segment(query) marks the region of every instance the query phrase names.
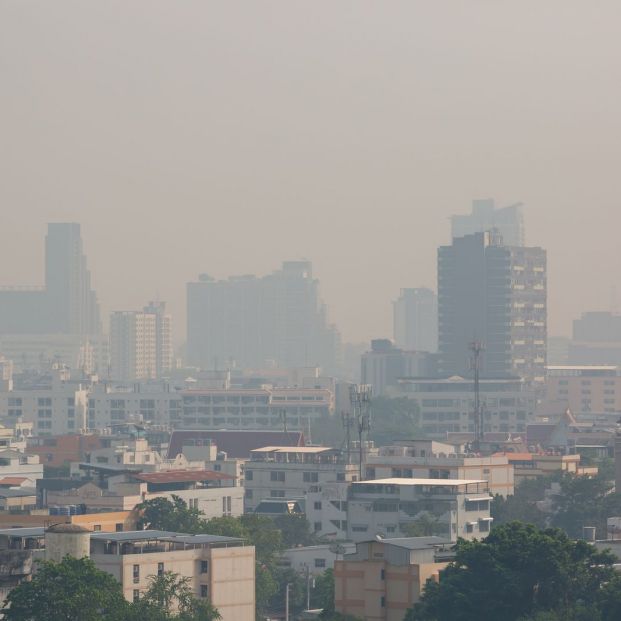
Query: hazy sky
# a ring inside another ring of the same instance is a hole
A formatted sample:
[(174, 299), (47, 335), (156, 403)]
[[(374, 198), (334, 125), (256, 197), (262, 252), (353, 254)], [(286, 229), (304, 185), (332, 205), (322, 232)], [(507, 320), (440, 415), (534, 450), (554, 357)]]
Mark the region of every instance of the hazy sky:
[(81, 221), (91, 272), (104, 309), (137, 308), (156, 294), (169, 302), (179, 328), (185, 324), (185, 283), (204, 271), (217, 277), (273, 271), (283, 259), (311, 258), (331, 315), (348, 341), (391, 335), (391, 303), (401, 287), (435, 285), (436, 246), (449, 240), (449, 214), (468, 211), (471, 198), (496, 197), (499, 203), (525, 202), (528, 243), (549, 249), (550, 334), (569, 333), (571, 319), (586, 309), (609, 309), (615, 282), (621, 299), (621, 49), (619, 0), (559, 0), (297, 1), (0, 0), (0, 284), (42, 283), (45, 222)]

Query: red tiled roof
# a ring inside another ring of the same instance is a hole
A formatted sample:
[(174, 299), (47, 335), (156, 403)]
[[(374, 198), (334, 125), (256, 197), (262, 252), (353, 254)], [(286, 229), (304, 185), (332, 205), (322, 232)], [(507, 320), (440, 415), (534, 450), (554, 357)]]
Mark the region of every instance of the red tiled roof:
[(143, 473), (132, 475), (133, 478), (149, 483), (169, 483), (192, 482), (211, 481), (232, 480), (236, 477), (222, 473), (209, 470), (171, 470), (162, 472), (148, 473)]
[(28, 479), (25, 477), (5, 477), (1, 479), (0, 480), (0, 485), (20, 485), (25, 481)]
[(226, 452), (229, 457), (246, 459), (250, 457), (250, 451), (267, 446), (287, 446), (298, 447), (305, 446), (304, 434), (300, 432), (223, 430), (217, 431), (198, 430), (188, 431), (178, 430), (172, 433), (169, 444), (168, 453), (168, 458), (173, 459), (182, 452), (183, 446), (189, 444), (189, 439), (194, 442), (201, 441), (206, 444), (209, 440), (217, 446), (218, 450)]

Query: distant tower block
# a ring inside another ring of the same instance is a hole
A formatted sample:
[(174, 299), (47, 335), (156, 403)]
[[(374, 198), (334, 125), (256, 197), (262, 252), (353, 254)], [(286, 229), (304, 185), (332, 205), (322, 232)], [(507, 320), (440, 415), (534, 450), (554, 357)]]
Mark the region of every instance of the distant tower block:
[(78, 525), (66, 523), (68, 524), (57, 524), (48, 528), (45, 533), (45, 557), (46, 561), (61, 562), (65, 556), (70, 556), (78, 559), (90, 556), (90, 531)]

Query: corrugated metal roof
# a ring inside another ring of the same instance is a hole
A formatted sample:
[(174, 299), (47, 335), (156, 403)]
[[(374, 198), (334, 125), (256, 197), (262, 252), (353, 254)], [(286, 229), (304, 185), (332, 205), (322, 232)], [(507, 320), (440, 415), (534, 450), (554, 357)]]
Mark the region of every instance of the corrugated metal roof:
[(192, 482), (211, 481), (234, 480), (234, 476), (210, 470), (172, 470), (159, 472), (134, 474), (132, 478), (149, 483), (171, 483)]

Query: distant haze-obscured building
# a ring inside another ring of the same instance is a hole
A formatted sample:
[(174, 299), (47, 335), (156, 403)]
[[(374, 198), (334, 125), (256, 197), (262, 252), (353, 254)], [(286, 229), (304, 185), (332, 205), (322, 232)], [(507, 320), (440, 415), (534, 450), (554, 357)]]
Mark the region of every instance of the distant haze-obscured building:
[(401, 349), (433, 352), (437, 352), (437, 295), (429, 288), (405, 288), (400, 291), (400, 296), (393, 304), (393, 323), (395, 344)]
[(471, 374), (469, 345), (474, 341), (480, 341), (485, 349), (482, 356), (481, 373), (482, 377), (497, 378), (517, 376), (542, 385), (545, 381), (547, 316), (546, 251), (537, 247), (505, 246), (499, 233), (485, 232), (454, 239), (452, 245), (439, 247), (438, 254), (439, 343), (439, 374), (445, 377)]
[(372, 386), (373, 394), (377, 396), (383, 395), (388, 387), (397, 385), (400, 378), (409, 377), (423, 377), (433, 375), (435, 371), (435, 357), (427, 352), (415, 351), (406, 351), (395, 347), (389, 339), (376, 339), (371, 341), (371, 350), (363, 354), (361, 358), (361, 382)]
[(455, 215), (451, 217), (452, 233), (452, 239), (481, 232), (489, 231), (495, 229), (500, 233), (508, 246), (523, 246), (525, 242), (525, 236), (524, 221), (521, 203), (502, 208), (496, 208), (494, 199), (473, 200), (471, 214), (463, 215)]
[(585, 312), (581, 318), (573, 321), (573, 337), (569, 347), (569, 364), (598, 365), (605, 364), (621, 365), (621, 314), (610, 312)]
[(264, 368), (267, 362), (284, 367), (320, 366), (328, 375), (340, 365), (340, 336), (336, 328), (328, 323), (325, 308), (319, 297), (319, 282), (313, 277), (311, 263), (307, 261), (289, 261), (283, 263), (282, 268), (265, 277), (241, 276), (218, 281), (203, 275), (198, 282), (189, 283), (187, 288), (188, 318), (187, 349), (190, 364), (211, 369), (242, 367)]

